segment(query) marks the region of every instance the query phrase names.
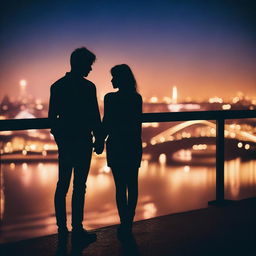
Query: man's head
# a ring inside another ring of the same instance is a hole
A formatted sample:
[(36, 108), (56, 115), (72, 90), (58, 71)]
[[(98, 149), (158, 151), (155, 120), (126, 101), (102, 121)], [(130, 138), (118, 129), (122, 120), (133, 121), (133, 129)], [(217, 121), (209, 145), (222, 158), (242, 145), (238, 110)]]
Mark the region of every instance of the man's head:
[(80, 74), (83, 76), (87, 76), (92, 69), (91, 65), (95, 62), (96, 58), (95, 54), (90, 51), (87, 48), (83, 47), (82, 48), (78, 48), (73, 51), (70, 58), (71, 70)]

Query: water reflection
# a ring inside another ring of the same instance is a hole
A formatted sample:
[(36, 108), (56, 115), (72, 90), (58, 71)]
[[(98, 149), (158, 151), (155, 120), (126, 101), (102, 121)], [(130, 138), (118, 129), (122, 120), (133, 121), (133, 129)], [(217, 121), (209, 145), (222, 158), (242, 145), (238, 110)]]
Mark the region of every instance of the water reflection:
[(226, 187), (226, 189), (229, 188), (230, 194), (235, 198), (239, 195), (240, 189), (240, 179), (239, 175), (240, 165), (241, 164), (240, 159), (236, 159), (234, 160), (229, 162), (225, 164), (225, 170), (227, 170), (225, 173), (224, 179)]
[(232, 199), (238, 199), (246, 197), (247, 193), (248, 190), (252, 191), (252, 193), (255, 197), (256, 185), (256, 162), (255, 160), (246, 162), (242, 162), (238, 157), (237, 159), (230, 161), (226, 162), (225, 165), (225, 189), (226, 197)]
[(37, 168), (38, 175), (38, 179), (41, 184), (41, 185), (45, 186), (49, 186), (50, 184), (55, 185), (55, 180), (57, 179), (56, 166), (52, 165), (53, 166), (44, 166), (46, 165), (42, 163), (38, 163)]
[(28, 187), (31, 184), (32, 180), (31, 181), (32, 176), (32, 172), (31, 168), (34, 168), (30, 166), (28, 169), (28, 164), (26, 163), (22, 163), (22, 166), (21, 173), (22, 171), (21, 180), (24, 186)]
[[(39, 163), (11, 163), (2, 165), (1, 182), (1, 197), (2, 241), (8, 241), (23, 238), (49, 234), (56, 232), (53, 198), (57, 180), (58, 170), (57, 163)], [(183, 166), (169, 166), (165, 164), (166, 156), (160, 156), (159, 163), (152, 163), (147, 160), (142, 160), (139, 176), (139, 198), (136, 216), (135, 220), (145, 219), (176, 212), (184, 211), (206, 207), (208, 202), (215, 199), (215, 167), (203, 166), (196, 167), (187, 165)], [(85, 226), (89, 229), (115, 224), (119, 222), (118, 214), (115, 204), (115, 189), (113, 179), (110, 170), (107, 166), (104, 158), (98, 158), (92, 161), (92, 165), (91, 172), (88, 178), (86, 199), (85, 206)], [(228, 199), (238, 199), (256, 196), (256, 160), (243, 162), (239, 159), (225, 162), (225, 197)], [(67, 210), (70, 215), (71, 209), (71, 193), (72, 187), (71, 185), (67, 197)], [(68, 216), (68, 225), (70, 228), (70, 216)]]
[(144, 205), (143, 208), (144, 211), (143, 214), (144, 219), (147, 219), (152, 218), (156, 216), (157, 209), (154, 203), (148, 203)]
[(5, 202), (4, 187), (3, 173), (1, 171), (0, 174), (0, 186), (1, 184), (0, 189), (0, 220), (2, 221), (4, 213)]

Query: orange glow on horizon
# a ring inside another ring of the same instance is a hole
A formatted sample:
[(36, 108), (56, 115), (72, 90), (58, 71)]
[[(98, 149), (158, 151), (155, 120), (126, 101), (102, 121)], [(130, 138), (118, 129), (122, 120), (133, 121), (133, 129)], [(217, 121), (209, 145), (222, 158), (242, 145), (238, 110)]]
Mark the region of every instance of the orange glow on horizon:
[[(143, 60), (137, 60), (131, 57), (121, 58), (117, 56), (108, 59), (108, 56), (101, 56), (94, 64), (92, 72), (88, 75), (88, 79), (96, 84), (98, 98), (102, 99), (107, 92), (113, 91), (110, 72), (111, 67), (120, 63), (126, 63), (131, 66), (136, 78), (138, 85), (138, 90), (144, 98), (150, 98), (154, 96), (162, 99), (164, 97), (172, 97), (171, 92), (172, 84), (178, 84), (179, 99), (183, 100), (188, 97), (194, 100), (204, 100), (216, 95), (216, 89), (219, 93), (218, 97), (230, 100), (236, 97), (237, 92), (243, 88), (245, 94), (252, 96), (256, 96), (255, 81), (252, 76), (248, 76), (240, 72), (239, 69), (233, 69), (229, 71), (223, 70), (219, 66), (207, 67), (203, 61), (198, 61), (197, 65), (191, 61), (191, 63), (184, 65), (174, 65), (175, 60), (166, 59), (161, 61), (161, 66), (154, 67), (154, 63), (148, 63), (147, 59)], [(50, 85), (52, 84), (70, 70), (68, 52), (61, 57), (57, 58), (49, 56), (42, 59), (34, 60), (15, 66), (12, 70), (8, 70), (4, 76), (0, 78), (0, 85), (2, 89), (2, 98), (6, 92), (11, 96), (17, 96), (18, 91), (17, 78), (22, 74), (28, 78), (30, 86), (26, 88), (28, 93), (45, 100), (49, 100), (50, 90)], [(27, 85), (26, 80), (21, 80), (19, 85)], [(209, 59), (206, 63), (211, 64)]]

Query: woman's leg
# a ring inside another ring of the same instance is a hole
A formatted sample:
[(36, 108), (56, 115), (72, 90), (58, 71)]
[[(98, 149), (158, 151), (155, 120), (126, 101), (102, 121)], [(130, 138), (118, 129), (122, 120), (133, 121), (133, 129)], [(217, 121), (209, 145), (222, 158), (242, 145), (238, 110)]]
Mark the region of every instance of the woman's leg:
[(131, 224), (132, 224), (134, 216), (135, 216), (135, 210), (137, 205), (138, 195), (138, 168), (133, 168), (135, 169), (130, 169), (128, 173), (129, 174), (127, 178), (128, 194), (128, 207), (127, 212), (130, 223)]
[(123, 223), (126, 221), (127, 215), (127, 201), (126, 188), (127, 186), (125, 181), (125, 177), (121, 171), (120, 168), (115, 168), (117, 167), (113, 168), (112, 167), (112, 171), (114, 179), (116, 190), (116, 202), (120, 219), (121, 223)]

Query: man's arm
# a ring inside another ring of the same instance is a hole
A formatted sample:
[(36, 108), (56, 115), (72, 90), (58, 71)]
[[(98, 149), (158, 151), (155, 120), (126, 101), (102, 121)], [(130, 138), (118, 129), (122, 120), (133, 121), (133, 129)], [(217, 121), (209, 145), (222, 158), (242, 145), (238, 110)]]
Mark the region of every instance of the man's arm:
[(103, 152), (104, 148), (104, 140), (103, 129), (100, 114), (98, 104), (96, 90), (96, 88), (97, 87), (93, 86), (93, 95), (94, 113), (93, 133), (93, 134), (95, 138), (95, 142), (94, 145), (95, 149), (94, 150), (97, 154), (101, 154)]
[(50, 94), (49, 107), (48, 114), (48, 118), (50, 122), (51, 132), (54, 133), (54, 128), (56, 121), (58, 113), (57, 110), (57, 104), (56, 100), (57, 100), (56, 96), (56, 92), (53, 86), (51, 86)]

